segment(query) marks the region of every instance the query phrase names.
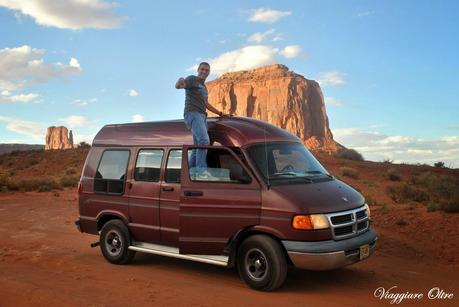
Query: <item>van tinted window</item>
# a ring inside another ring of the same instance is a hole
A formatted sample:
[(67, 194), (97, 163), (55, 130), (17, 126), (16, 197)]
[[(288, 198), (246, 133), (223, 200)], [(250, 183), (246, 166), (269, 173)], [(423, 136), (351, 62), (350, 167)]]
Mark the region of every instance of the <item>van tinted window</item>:
[[(206, 161), (207, 159), (207, 168), (201, 170), (194, 167), (190, 168), (189, 171), (190, 177), (192, 181), (210, 181), (232, 183), (250, 183), (252, 178), (248, 175), (240, 164), (231, 154), (227, 149), (213, 149), (207, 149)], [(190, 160), (192, 149), (190, 149), (188, 153), (188, 159)]]
[(136, 164), (135, 170), (134, 179), (138, 181), (143, 181), (158, 182), (160, 177), (161, 162), (163, 155), (163, 149), (143, 149), (139, 151)]
[(171, 150), (169, 154), (169, 155), (166, 168), (166, 177), (165, 181), (167, 182), (174, 183), (180, 183), (181, 164), (182, 158), (182, 150)]
[(96, 192), (117, 194), (122, 194), (124, 190), (124, 183), (126, 178), (126, 174), (127, 166), (129, 158), (129, 150), (106, 150), (103, 154), (100, 161), (96, 174), (94, 181), (94, 189)]

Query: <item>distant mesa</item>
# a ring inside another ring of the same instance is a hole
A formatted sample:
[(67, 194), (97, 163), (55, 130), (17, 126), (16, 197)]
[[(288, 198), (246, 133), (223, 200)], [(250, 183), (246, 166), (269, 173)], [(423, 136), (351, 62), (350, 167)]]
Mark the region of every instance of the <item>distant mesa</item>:
[(56, 127), (52, 126), (47, 128), (45, 150), (55, 150), (70, 149), (74, 148), (73, 139), (73, 135), (72, 130), (68, 131), (67, 127), (61, 126)]
[(322, 90), (316, 81), (307, 79), (300, 75), (291, 71), (285, 65), (275, 64), (255, 69), (228, 73), (224, 74), (217, 79), (206, 83), (209, 93), (209, 101), (224, 112), (256, 118), (270, 123), (286, 130), (299, 137), (309, 149), (330, 152), (337, 152), (345, 147), (333, 140), (333, 136), (329, 128), (328, 118), (326, 112)]

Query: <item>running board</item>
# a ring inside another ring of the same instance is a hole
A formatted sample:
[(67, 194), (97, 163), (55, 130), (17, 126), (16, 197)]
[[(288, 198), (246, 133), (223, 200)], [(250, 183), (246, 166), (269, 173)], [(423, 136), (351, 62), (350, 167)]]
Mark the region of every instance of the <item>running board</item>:
[(227, 267), (229, 257), (222, 255), (202, 255), (180, 254), (179, 249), (174, 247), (159, 245), (150, 243), (140, 242), (133, 242), (133, 245), (129, 246), (129, 250), (137, 251), (146, 253), (159, 255), (172, 257), (176, 258), (189, 260), (216, 265), (223, 266)]

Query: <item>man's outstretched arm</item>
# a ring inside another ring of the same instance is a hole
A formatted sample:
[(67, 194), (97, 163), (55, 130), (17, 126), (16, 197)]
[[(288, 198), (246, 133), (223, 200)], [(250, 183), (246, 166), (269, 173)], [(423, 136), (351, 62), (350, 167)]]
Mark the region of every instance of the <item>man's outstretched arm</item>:
[(187, 87), (187, 83), (185, 79), (183, 78), (179, 78), (176, 83), (175, 86), (176, 89), (183, 89)]
[(210, 111), (214, 113), (219, 115), (220, 116), (231, 116), (227, 114), (225, 114), (217, 109), (213, 106), (207, 102), (206, 104), (206, 108)]

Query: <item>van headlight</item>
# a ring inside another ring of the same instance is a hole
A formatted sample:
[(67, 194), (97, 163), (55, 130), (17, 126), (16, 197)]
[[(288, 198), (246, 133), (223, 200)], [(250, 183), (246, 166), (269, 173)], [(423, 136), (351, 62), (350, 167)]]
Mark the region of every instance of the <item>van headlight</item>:
[(371, 215), (371, 214), (369, 205), (365, 203), (365, 205), (364, 205), (367, 211), (367, 214), (370, 219)]
[(314, 214), (310, 215), (298, 215), (294, 216), (292, 222), (292, 226), (294, 229), (303, 230), (309, 230), (326, 229), (330, 227), (330, 226), (329, 222), (326, 216), (322, 214)]

